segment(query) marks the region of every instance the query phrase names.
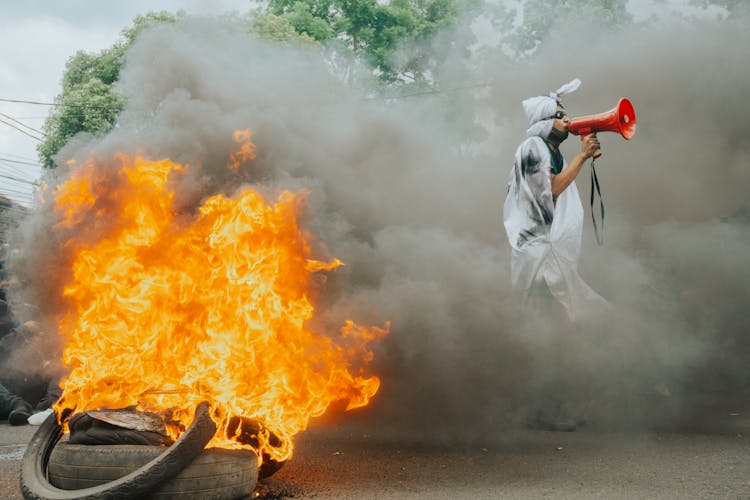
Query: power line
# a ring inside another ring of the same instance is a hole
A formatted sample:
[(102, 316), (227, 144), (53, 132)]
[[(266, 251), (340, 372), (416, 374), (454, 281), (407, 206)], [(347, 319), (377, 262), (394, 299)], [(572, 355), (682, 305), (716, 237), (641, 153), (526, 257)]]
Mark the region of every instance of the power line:
[(15, 181), (11, 180), (6, 180), (0, 177), (0, 192), (7, 190), (22, 195), (32, 197), (34, 196), (34, 193), (39, 187), (28, 184), (24, 186)]
[[(30, 204), (36, 202), (35, 198), (24, 193), (14, 191), (10, 190), (0, 190), (0, 197), (4, 197), (13, 200), (18, 200)], [(11, 208), (0, 206), (0, 211), (4, 210), (14, 210)]]
[[(29, 167), (30, 166), (34, 166), (38, 168), (42, 168), (39, 165), (31, 164), (28, 166), (16, 165), (12, 164), (12, 163), (16, 163), (11, 159), (7, 159), (1, 156), (0, 157), (0, 165), (1, 165), (15, 172), (27, 172), (30, 170)], [(7, 160), (11, 160), (11, 163), (7, 163), (6, 162)]]
[(0, 190), (4, 190), (10, 192), (12, 192), (26, 196), (33, 197), (33, 195), (28, 190), (24, 190), (22, 187), (13, 185), (9, 183), (0, 184)]
[(24, 104), (44, 105), (51, 106), (57, 106), (60, 104), (54, 103), (50, 103), (35, 101), (26, 100), (6, 99), (0, 98), (0, 102), (25, 103)]
[[(22, 193), (12, 191), (4, 190), (0, 190), (0, 197), (3, 197), (15, 202), (16, 203), (22, 202), (28, 204), (33, 204), (36, 200), (31, 196), (27, 196)], [(16, 211), (13, 207), (0, 206), (0, 213), (4, 210), (8, 211), (12, 210)]]
[(7, 196), (0, 194), (3, 197), (10, 201), (13, 203), (13, 204), (23, 208), (18, 208), (0, 207), (0, 217), (13, 218), (18, 218), (18, 216), (29, 215), (29, 208), (26, 204), (30, 205), (34, 204), (34, 200), (28, 200)]
[(0, 172), (5, 173), (9, 172), (14, 175), (17, 175), (24, 178), (27, 178), (28, 170), (24, 170), (2, 162), (2, 159), (0, 159)]
[(50, 102), (46, 102), (30, 100), (18, 99), (12, 99), (0, 98), (0, 102), (18, 103), (23, 104), (27, 104), (47, 106), (61, 106), (61, 103)]
[(15, 163), (24, 165), (28, 165), (33, 166), (42, 167), (42, 165), (38, 163), (28, 161), (16, 160), (11, 159), (0, 156), (0, 161)]
[[(496, 83), (489, 82), (450, 88), (421, 91), (408, 94), (384, 96), (365, 97), (363, 100), (389, 99), (397, 99), (444, 93), (494, 86)], [(121, 110), (120, 106), (85, 104), (57, 103), (53, 102), (45, 102), (28, 100), (0, 98), (0, 102), (7, 102), (58, 107), (97, 108), (115, 110)]]
[[(19, 196), (28, 201), (32, 200), (34, 197), (34, 195), (29, 193), (29, 192), (20, 191), (3, 187), (0, 187), (0, 194), (7, 193)], [(0, 208), (2, 208), (1, 205)]]
[(39, 130), (36, 129), (19, 121), (11, 116), (4, 113), (0, 112), (0, 116), (2, 116), (9, 119), (14, 122), (34, 132), (43, 135), (41, 136), (46, 136), (46, 135), (43, 131)]
[(452, 92), (488, 87), (495, 85), (494, 83), (480, 83), (476, 84), (456, 87), (451, 88), (427, 90), (408, 94), (396, 95), (389, 95), (369, 97), (364, 98), (361, 100), (379, 100), (398, 99), (428, 95)]
[(59, 103), (51, 102), (42, 102), (38, 101), (24, 100), (10, 99), (0, 98), (0, 102), (6, 102), (27, 104), (48, 106), (55, 107), (69, 107), (92, 108), (99, 108), (116, 110), (120, 110), (122, 107), (109, 105), (85, 104)]
[[(11, 180), (25, 185), (38, 186), (40, 185), (39, 181), (35, 179), (33, 180), (26, 177), (24, 172), (10, 171), (12, 172), (4, 171), (0, 170), (0, 178)], [(12, 175), (17, 174), (19, 175)]]
[(36, 159), (35, 158), (17, 154), (13, 153), (4, 152), (0, 152), (0, 155), (12, 157), (28, 161), (36, 161)]
[[(35, 198), (35, 193), (27, 190), (22, 190), (9, 185), (10, 184), (0, 184), (0, 194), (8, 193), (22, 197), (27, 200), (31, 200)], [(0, 202), (0, 209), (2, 205)]]
[[(35, 200), (21, 198), (11, 194), (7, 195), (0, 193), (0, 197), (3, 197), (9, 200), (15, 204), (27, 209), (22, 203), (27, 204), (34, 204)], [(0, 206), (0, 214), (6, 213), (7, 214), (27, 214), (28, 212), (23, 209), (19, 209), (14, 207)]]
[(2, 123), (9, 126), (26, 135), (40, 142), (44, 140), (28, 132), (4, 120), (0, 119), (0, 123)]
[(0, 178), (3, 178), (26, 184), (37, 186), (39, 185), (37, 182), (24, 179), (17, 177), (1, 174), (0, 173)]

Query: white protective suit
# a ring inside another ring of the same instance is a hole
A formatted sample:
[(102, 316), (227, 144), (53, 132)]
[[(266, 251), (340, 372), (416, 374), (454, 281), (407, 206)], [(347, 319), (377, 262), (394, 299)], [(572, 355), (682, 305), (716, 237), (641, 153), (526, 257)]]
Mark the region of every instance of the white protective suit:
[[(527, 297), (533, 288), (546, 286), (553, 297), (563, 305), (569, 318), (574, 322), (608, 307), (607, 302), (584, 282), (577, 271), (580, 252), (584, 212), (575, 182), (571, 183), (554, 202), (552, 195), (550, 174), (552, 166), (551, 154), (545, 141), (552, 128), (554, 114), (562, 96), (577, 89), (581, 80), (575, 79), (549, 95), (530, 98), (522, 102), (528, 121), (527, 139), (520, 144), (515, 154), (515, 161), (509, 177), (508, 192), (503, 211), (504, 224), (512, 250), (511, 273), (513, 288)], [(563, 161), (563, 169), (567, 167), (567, 162)]]

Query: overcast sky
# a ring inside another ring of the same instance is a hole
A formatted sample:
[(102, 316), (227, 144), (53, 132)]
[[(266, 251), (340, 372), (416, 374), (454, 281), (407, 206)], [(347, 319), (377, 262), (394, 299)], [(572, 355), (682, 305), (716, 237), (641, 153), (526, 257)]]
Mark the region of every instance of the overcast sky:
[[(96, 52), (108, 47), (116, 41), (122, 29), (130, 25), (135, 15), (160, 10), (174, 12), (179, 9), (198, 14), (217, 14), (229, 11), (246, 11), (254, 3), (250, 0), (214, 0), (210, 2), (197, 0), (132, 0), (125, 2), (108, 2), (89, 0), (29, 0), (22, 2), (11, 0), (0, 0), (0, 104), (0, 193), (26, 205), (31, 205), (32, 182), (39, 176), (39, 168), (31, 164), (39, 162), (36, 152), (37, 140), (11, 126), (15, 126), (34, 136), (41, 127), (49, 110), (48, 106), (8, 102), (2, 100), (17, 100), (51, 102), (60, 92), (60, 84), (65, 63), (78, 50)], [(654, 14), (663, 14), (685, 4), (688, 0), (630, 0), (629, 6), (638, 20)], [(33, 129), (25, 128), (19, 122)]]

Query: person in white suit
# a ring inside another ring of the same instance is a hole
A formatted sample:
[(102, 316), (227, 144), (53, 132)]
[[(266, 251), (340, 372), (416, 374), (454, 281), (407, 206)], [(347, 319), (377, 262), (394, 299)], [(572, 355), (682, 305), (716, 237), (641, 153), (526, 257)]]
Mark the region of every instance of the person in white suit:
[(581, 80), (575, 79), (547, 96), (539, 96), (524, 100), (522, 104), (528, 121), (527, 138), (517, 147), (514, 164), (509, 175), (507, 196), (503, 208), (503, 221), (512, 251), (511, 262), (512, 287), (523, 297), (525, 303), (540, 303), (539, 297), (551, 296), (562, 306), (569, 320), (575, 322), (608, 306), (606, 301), (582, 280), (578, 272), (584, 214), (578, 190), (574, 182), (587, 159), (592, 157), (600, 147), (596, 134), (587, 135), (582, 142), (581, 151), (567, 164), (559, 149), (560, 145), (568, 136), (569, 119), (561, 99), (564, 95), (577, 89)]
[(511, 278), (513, 289), (521, 299), (523, 316), (527, 322), (526, 329), (530, 334), (544, 338), (535, 355), (545, 360), (535, 377), (540, 378), (542, 386), (530, 392), (538, 399), (526, 422), (531, 427), (557, 431), (574, 431), (585, 419), (570, 416), (565, 400), (576, 369), (566, 354), (576, 348), (572, 336), (584, 320), (609, 309), (609, 304), (582, 279), (578, 272), (584, 214), (575, 181), (587, 159), (592, 157), (601, 148), (596, 135), (592, 134), (583, 139), (580, 150), (570, 162), (565, 162), (559, 146), (568, 136), (569, 118), (561, 100), (564, 95), (577, 89), (581, 80), (575, 79), (547, 96), (537, 96), (523, 101), (523, 108), (528, 121), (527, 138), (517, 147), (514, 163), (509, 176), (507, 196), (503, 208), (503, 220), (511, 250)]

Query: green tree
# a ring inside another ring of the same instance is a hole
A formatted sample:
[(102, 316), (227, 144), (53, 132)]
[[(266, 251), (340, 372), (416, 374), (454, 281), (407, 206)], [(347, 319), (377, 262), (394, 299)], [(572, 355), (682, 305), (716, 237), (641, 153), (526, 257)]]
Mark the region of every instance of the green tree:
[[(37, 148), (42, 164), (48, 168), (56, 167), (53, 158), (71, 137), (81, 132), (104, 134), (115, 126), (118, 115), (125, 105), (124, 99), (113, 90), (113, 83), (119, 79), (120, 68), (124, 62), (127, 51), (141, 31), (156, 24), (173, 24), (186, 15), (182, 10), (174, 14), (162, 11), (137, 16), (130, 27), (124, 29), (119, 40), (112, 46), (96, 54), (79, 51), (68, 60), (63, 76), (62, 92), (56, 99), (57, 105), (45, 122), (44, 127), (46, 138)], [(317, 45), (314, 37), (298, 32), (287, 19), (268, 12), (257, 11), (247, 15), (248, 31), (252, 34), (268, 40), (286, 43)]]
[(440, 52), (430, 50), (429, 43), (441, 29), (454, 25), (462, 15), (468, 14), (482, 4), (480, 0), (269, 0), (268, 5), (269, 12), (287, 19), (297, 32), (304, 33), (321, 42), (335, 42), (351, 53), (336, 54), (351, 61), (361, 61), (374, 68), (380, 80), (388, 84), (403, 82), (426, 82), (440, 65)]
[(318, 44), (315, 38), (309, 35), (305, 32), (298, 32), (290, 22), (286, 19), (271, 13), (265, 12), (255, 12), (250, 17), (249, 25), (251, 26), (250, 33), (260, 37), (260, 38), (277, 42), (287, 42), (304, 45), (317, 46)]
[[(381, 82), (387, 84), (407, 83), (417, 86), (432, 86), (439, 71), (440, 57), (449, 51), (434, 51), (429, 45), (431, 38), (443, 28), (454, 24), (460, 15), (481, 4), (483, 0), (393, 0), (386, 2), (379, 0), (269, 0), (267, 9), (247, 14), (248, 30), (253, 35), (277, 42), (314, 45), (326, 41), (338, 48), (333, 51), (334, 66), (342, 62), (351, 69), (352, 63), (362, 63), (374, 69)], [(137, 16), (130, 27), (123, 30), (120, 39), (112, 46), (96, 54), (80, 51), (68, 60), (63, 76), (62, 92), (56, 99), (56, 105), (44, 125), (46, 138), (37, 148), (44, 167), (55, 168), (54, 157), (71, 137), (81, 132), (104, 134), (114, 127), (118, 115), (125, 105), (123, 98), (112, 89), (117, 80), (128, 49), (141, 31), (154, 24), (173, 23), (185, 15), (181, 11), (174, 14), (163, 11)], [(452, 47), (466, 49), (472, 40), (462, 39)]]
[(68, 60), (62, 79), (62, 92), (56, 99), (56, 106), (44, 123), (45, 139), (37, 148), (42, 164), (47, 168), (55, 168), (53, 158), (72, 136), (80, 132), (88, 132), (94, 134), (105, 133), (115, 125), (117, 116), (124, 106), (124, 100), (114, 92), (112, 85), (119, 77), (119, 73), (127, 50), (139, 32), (151, 25), (161, 23), (174, 23), (182, 13), (172, 14), (162, 11), (136, 16), (132, 26), (122, 31), (121, 39), (112, 46), (96, 54), (79, 51)]
[(506, 35), (505, 40), (514, 56), (520, 58), (531, 55), (543, 44), (551, 34), (558, 30), (567, 29), (573, 20), (578, 26), (587, 25), (599, 28), (611, 29), (630, 24), (633, 20), (632, 16), (627, 9), (628, 0), (525, 0), (522, 5), (522, 22), (517, 28)]
[(46, 120), (44, 126), (46, 137), (44, 141), (38, 145), (37, 150), (42, 161), (43, 167), (52, 168), (56, 166), (53, 159), (54, 155), (64, 146), (71, 137), (80, 132), (101, 133), (109, 130), (114, 126), (117, 116), (123, 105), (123, 100), (112, 91), (111, 84), (94, 77), (80, 83), (70, 89), (57, 99), (59, 105)]

